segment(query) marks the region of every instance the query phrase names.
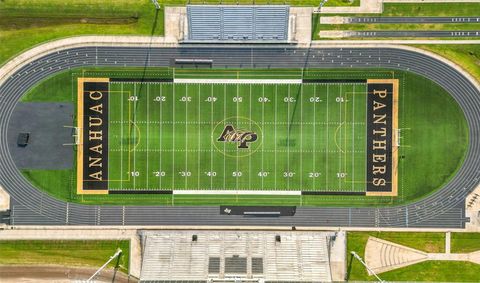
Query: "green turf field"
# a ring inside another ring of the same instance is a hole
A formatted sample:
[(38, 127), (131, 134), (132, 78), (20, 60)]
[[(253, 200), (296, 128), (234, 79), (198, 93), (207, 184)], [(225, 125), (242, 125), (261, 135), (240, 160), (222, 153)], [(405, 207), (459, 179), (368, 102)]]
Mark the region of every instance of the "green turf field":
[[(153, 83), (111, 82), (109, 100), (109, 190), (270, 190), (274, 191), (299, 190), (358, 192), (365, 191), (366, 107), (366, 83), (276, 84), (244, 83)], [(218, 141), (226, 125), (231, 125), (235, 130), (252, 131), (258, 136), (256, 141), (244, 145), (249, 148), (240, 148), (240, 143)]]
[[(57, 101), (77, 103), (77, 78), (82, 77), (153, 79), (191, 78), (218, 79), (270, 79), (274, 78), (291, 79), (384, 79), (395, 78), (400, 80), (399, 107), (399, 126), (403, 128), (399, 156), (405, 156), (399, 159), (398, 197), (388, 197), (353, 195), (349, 196), (337, 195), (260, 195), (222, 194), (216, 190), (214, 195), (201, 194), (197, 191), (188, 195), (135, 194), (78, 195), (76, 189), (76, 165), (68, 170), (22, 170), (25, 177), (40, 189), (57, 198), (72, 202), (95, 205), (100, 204), (131, 205), (275, 205), (332, 206), (375, 206), (403, 204), (424, 197), (439, 188), (452, 177), (461, 165), (468, 145), (468, 125), (459, 106), (447, 92), (430, 80), (408, 72), (373, 69), (343, 70), (337, 69), (326, 70), (314, 69), (303, 70), (287, 69), (209, 69), (123, 68), (100, 67), (96, 68), (77, 69), (57, 74), (40, 82), (26, 93), (21, 102), (36, 102)], [(192, 116), (200, 101), (196, 100), (188, 104), (188, 114)], [(185, 119), (174, 125), (180, 127), (185, 131)], [(216, 93), (217, 101), (206, 105), (220, 104), (221, 95)], [(223, 174), (223, 156), (217, 174)], [(297, 99), (297, 109), (293, 117), (298, 118), (300, 105)], [(140, 101), (146, 93), (145, 86), (141, 90)], [(151, 102), (148, 109), (153, 111), (156, 104)], [(169, 108), (164, 104), (161, 109), (163, 114)], [(147, 136), (144, 128), (140, 142)], [(153, 101), (152, 92), (149, 86), (149, 98)], [(198, 152), (187, 158), (198, 158)], [(283, 173), (283, 169), (277, 165), (278, 172)], [(195, 129), (193, 134), (198, 132), (199, 128), (188, 126)], [(179, 108), (187, 105), (175, 103)], [(298, 172), (297, 165), (290, 166)], [(116, 88), (120, 87), (119, 83), (112, 84)], [(284, 177), (277, 174), (277, 181)], [(310, 103), (304, 100), (303, 107)], [(124, 147), (131, 141), (127, 138)], [(191, 168), (192, 174), (199, 171)], [(277, 99), (277, 104), (285, 102)], [(279, 88), (288, 86), (278, 84)], [(238, 84), (240, 88), (248, 86)], [(329, 103), (331, 97), (329, 85)], [(304, 89), (304, 98), (308, 97)], [(329, 164), (332, 158), (329, 152)], [(316, 189), (325, 190), (325, 186)], [(168, 89), (168, 84), (161, 88)], [(230, 88), (237, 85), (226, 85)], [(152, 134), (149, 125), (149, 136)], [(207, 139), (212, 138), (209, 132)], [(183, 151), (186, 143), (182, 143)], [(305, 177), (301, 181), (309, 181)], [(352, 114), (348, 111), (347, 118)], [(154, 145), (149, 141), (149, 147)], [(189, 146), (195, 145), (189, 141)], [(185, 176), (182, 180), (185, 186)], [(176, 112), (176, 119), (180, 116)], [(216, 114), (222, 116), (223, 112)], [(198, 88), (211, 86), (205, 85)], [(174, 154), (169, 152), (170, 157)]]

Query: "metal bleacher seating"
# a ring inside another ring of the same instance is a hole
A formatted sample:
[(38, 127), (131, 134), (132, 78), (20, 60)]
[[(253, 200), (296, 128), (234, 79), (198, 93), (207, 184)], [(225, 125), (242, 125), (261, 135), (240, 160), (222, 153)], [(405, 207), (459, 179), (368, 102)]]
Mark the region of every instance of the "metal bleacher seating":
[(245, 6), (241, 5), (237, 6), (219, 5), (187, 5), (188, 31), (188, 35), (187, 42), (203, 42), (207, 41), (214, 42), (236, 42), (240, 41), (261, 42), (285, 42), (288, 38), (289, 6), (284, 5), (264, 6)]
[[(144, 232), (142, 234), (144, 248), (141, 277), (141, 281), (171, 282), (176, 280), (197, 281), (205, 281), (211, 279), (239, 278), (248, 280), (259, 279), (266, 281), (316, 282), (329, 282), (331, 278), (326, 234), (309, 232), (252, 232), (230, 231), (219, 232), (195, 231), (196, 240), (192, 240), (192, 232), (187, 231), (155, 232)], [(279, 242), (277, 237), (282, 238)]]

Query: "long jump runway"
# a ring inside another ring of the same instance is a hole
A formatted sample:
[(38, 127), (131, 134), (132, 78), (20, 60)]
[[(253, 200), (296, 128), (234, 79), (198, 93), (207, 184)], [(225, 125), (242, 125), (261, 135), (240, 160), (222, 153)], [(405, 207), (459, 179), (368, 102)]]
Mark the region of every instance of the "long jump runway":
[[(369, 227), (428, 227), (463, 228), (466, 221), (464, 208), (465, 198), (480, 182), (480, 92), (470, 81), (452, 67), (434, 58), (416, 52), (393, 48), (358, 48), (302, 49), (286, 47), (266, 48), (202, 48), (198, 47), (168, 48), (86, 47), (57, 51), (24, 66), (4, 83), (0, 88), (0, 185), (8, 191), (12, 198), (11, 224), (16, 225), (213, 225), (336, 226)], [(388, 68), (411, 71), (431, 79), (447, 90), (458, 102), (465, 114), (469, 125), (470, 144), (464, 164), (448, 184), (427, 198), (408, 205), (382, 208), (342, 208), (298, 207), (295, 215), (273, 218), (226, 215), (219, 214), (219, 207), (172, 207), (150, 206), (105, 206), (83, 205), (59, 201), (38, 190), (28, 182), (16, 168), (8, 149), (7, 138), (7, 127), (14, 108), (21, 96), (37, 82), (55, 73), (71, 68), (86, 66), (169, 66), (174, 59), (190, 58), (213, 59), (213, 68), (302, 68)]]

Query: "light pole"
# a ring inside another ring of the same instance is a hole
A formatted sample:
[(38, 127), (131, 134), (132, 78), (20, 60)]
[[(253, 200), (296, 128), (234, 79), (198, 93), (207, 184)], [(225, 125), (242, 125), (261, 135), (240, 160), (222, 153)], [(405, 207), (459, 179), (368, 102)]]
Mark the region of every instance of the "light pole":
[(329, 1), (327, 0), (321, 0), (321, 1), (318, 8), (318, 12), (320, 12), (321, 8)]
[(151, 0), (153, 4), (154, 4), (156, 9), (159, 10), (160, 8), (160, 3), (159, 5), (158, 0)]
[(375, 272), (370, 269), (362, 259), (356, 252), (352, 251), (351, 250), (351, 254), (364, 265), (367, 270), (374, 275), (379, 282), (386, 282), (382, 280)]

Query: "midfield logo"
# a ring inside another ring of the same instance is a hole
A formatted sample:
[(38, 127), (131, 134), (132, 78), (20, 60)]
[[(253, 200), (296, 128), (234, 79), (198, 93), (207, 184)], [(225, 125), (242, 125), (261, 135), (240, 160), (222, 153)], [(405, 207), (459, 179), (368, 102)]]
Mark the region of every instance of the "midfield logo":
[(236, 130), (232, 125), (228, 124), (227, 124), (224, 129), (217, 141), (222, 142), (230, 142), (239, 143), (238, 148), (247, 148), (249, 147), (247, 143), (251, 143), (256, 141), (257, 139), (257, 135), (255, 132), (238, 129)]

